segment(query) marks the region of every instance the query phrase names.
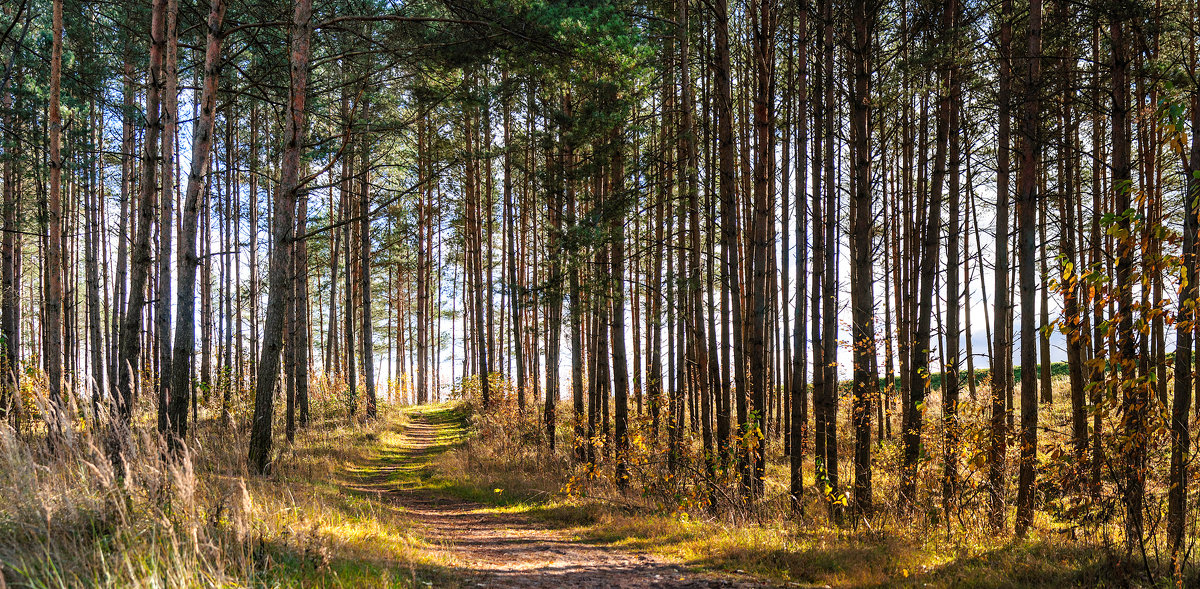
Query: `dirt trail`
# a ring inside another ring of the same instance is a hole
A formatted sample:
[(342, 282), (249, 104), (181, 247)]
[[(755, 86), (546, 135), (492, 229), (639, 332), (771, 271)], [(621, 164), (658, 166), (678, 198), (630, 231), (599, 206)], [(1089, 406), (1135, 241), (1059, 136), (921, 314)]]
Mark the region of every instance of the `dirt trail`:
[(402, 432), (405, 448), (384, 453), (372, 467), (378, 482), (389, 481), (388, 495), (408, 513), (425, 538), (438, 545), (463, 576), (464, 586), (525, 588), (546, 587), (604, 588), (611, 587), (651, 588), (750, 588), (764, 585), (691, 571), (653, 556), (575, 541), (566, 533), (527, 516), (489, 511), (487, 506), (442, 495), (423, 486), (418, 476), (401, 476), (415, 473), (427, 466), (432, 456), (447, 449), (447, 421), (443, 414), (431, 413), (414, 413)]

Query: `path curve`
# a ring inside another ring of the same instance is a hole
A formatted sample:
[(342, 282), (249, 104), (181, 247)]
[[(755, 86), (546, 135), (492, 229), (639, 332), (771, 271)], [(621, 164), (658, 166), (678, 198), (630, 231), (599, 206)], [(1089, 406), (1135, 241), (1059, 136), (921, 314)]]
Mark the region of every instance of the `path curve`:
[(709, 588), (756, 588), (765, 586), (744, 580), (691, 571), (656, 556), (579, 542), (563, 531), (554, 529), (535, 519), (521, 514), (497, 513), (482, 504), (441, 495), (419, 484), (396, 484), (395, 472), (423, 467), (432, 454), (445, 448), (440, 429), (427, 413), (413, 412), (400, 433), (407, 444), (405, 451), (384, 454), (373, 467), (383, 479), (393, 481), (386, 494), (405, 510), (425, 538), (438, 546), (463, 574), (465, 586), (526, 589), (543, 587), (600, 588), (614, 587), (690, 589)]

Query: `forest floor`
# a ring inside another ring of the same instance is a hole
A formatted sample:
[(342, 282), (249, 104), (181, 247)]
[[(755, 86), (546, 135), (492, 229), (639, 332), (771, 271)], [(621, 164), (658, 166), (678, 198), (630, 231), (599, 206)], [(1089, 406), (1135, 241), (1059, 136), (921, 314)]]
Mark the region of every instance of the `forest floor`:
[(537, 587), (744, 588), (769, 586), (751, 580), (696, 571), (660, 556), (580, 541), (565, 527), (513, 510), (460, 498), (439, 480), (434, 458), (463, 441), (463, 416), (452, 407), (413, 410), (394, 426), (398, 435), (381, 438), (379, 448), (367, 462), (348, 467), (347, 492), (375, 497), (399, 507), (410, 520), (413, 535), (422, 538), (434, 561), (446, 563), (439, 582), (478, 587), (532, 588)]
[[(228, 442), (246, 434), (214, 422), (198, 428), (189, 460), (174, 461), (153, 438), (141, 436), (122, 476), (116, 476), (101, 439), (82, 428), (63, 450), (52, 452), (39, 436), (0, 432), (0, 587), (394, 587), (398, 589), (498, 587), (882, 587), (936, 587), (1023, 588), (1164, 586), (1174, 580), (1167, 572), (1148, 580), (1142, 561), (1125, 558), (1112, 539), (1066, 539), (1045, 520), (1023, 541), (992, 533), (976, 509), (952, 534), (929, 516), (897, 521), (881, 515), (872, 527), (842, 528), (828, 526), (814, 493), (803, 521), (783, 516), (778, 505), (753, 517), (705, 518), (701, 510), (685, 508), (685, 498), (611, 489), (606, 478), (592, 477), (565, 452), (552, 453), (536, 442), (540, 425), (514, 411), (471, 414), (467, 403), (408, 408), (382, 406), (377, 421), (353, 424), (336, 406), (325, 406), (292, 443), (281, 444), (270, 475), (246, 477), (243, 447)], [(878, 470), (879, 499), (887, 501), (895, 462), (883, 462)], [(768, 482), (777, 492), (786, 480), (784, 464), (769, 463)], [(1192, 569), (1177, 586), (1200, 586)]]
[[(425, 564), (435, 587), (443, 580), (469, 587), (948, 587), (1012, 588), (1081, 586), (1118, 587), (1158, 585), (1140, 575), (1140, 568), (1104, 543), (1074, 542), (1052, 531), (1047, 522), (1026, 540), (995, 536), (979, 521), (951, 534), (935, 523), (874, 522), (881, 528), (842, 529), (823, 524), (820, 515), (800, 523), (771, 513), (747, 519), (713, 519), (656, 505), (652, 497), (611, 492), (601, 480), (585, 481), (573, 462), (530, 441), (538, 435), (515, 414), (468, 415), (467, 405), (449, 405), (402, 409), (378, 423), (378, 438), (365, 459), (350, 461), (353, 492), (375, 494), (398, 509), (420, 547), (416, 559)], [(781, 465), (773, 464), (768, 473), (774, 489), (787, 479)]]
[[(113, 471), (101, 438), (82, 428), (61, 452), (51, 452), (36, 434), (24, 438), (0, 428), (0, 583), (3, 587), (394, 587), (398, 589), (493, 587), (858, 587), (891, 585), (910, 558), (897, 560), (891, 550), (850, 549), (822, 533), (809, 533), (801, 546), (793, 529), (762, 522), (721, 525), (588, 492), (563, 491), (570, 472), (544, 471), (530, 479), (528, 467), (552, 468), (572, 461), (548, 455), (524, 438), (524, 429), (505, 416), (491, 416), (506, 432), (485, 440), (464, 403), (413, 408), (381, 407), (378, 421), (351, 424), (334, 406), (322, 406), (308, 428), (298, 431), (294, 442), (281, 444), (268, 476), (245, 477), (244, 452), (230, 439), (244, 439), (245, 433), (214, 422), (197, 428), (193, 456), (174, 462), (153, 437), (140, 437), (123, 477)], [(497, 459), (520, 455), (520, 464)]]

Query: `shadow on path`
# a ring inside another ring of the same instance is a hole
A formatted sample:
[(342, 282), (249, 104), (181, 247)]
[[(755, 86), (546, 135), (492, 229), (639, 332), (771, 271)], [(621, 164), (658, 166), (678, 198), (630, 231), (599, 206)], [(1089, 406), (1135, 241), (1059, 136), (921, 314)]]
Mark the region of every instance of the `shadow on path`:
[(433, 458), (462, 440), (464, 416), (453, 407), (424, 409), (410, 413), (408, 422), (399, 428), (400, 443), (385, 444), (375, 461), (350, 470), (355, 480), (352, 491), (375, 494), (402, 507), (428, 542), (437, 545), (461, 575), (466, 586), (523, 588), (546, 587), (604, 588), (611, 587), (652, 588), (748, 588), (762, 585), (690, 571), (655, 556), (577, 542), (564, 532), (522, 514), (497, 512), (485, 505), (448, 496), (428, 487)]

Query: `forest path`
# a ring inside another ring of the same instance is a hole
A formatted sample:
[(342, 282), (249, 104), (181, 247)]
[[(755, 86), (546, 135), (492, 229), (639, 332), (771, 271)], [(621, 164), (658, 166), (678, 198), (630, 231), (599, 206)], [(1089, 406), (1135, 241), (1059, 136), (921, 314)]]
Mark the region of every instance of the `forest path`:
[(654, 556), (579, 542), (566, 533), (524, 514), (506, 512), (483, 504), (453, 497), (431, 486), (434, 457), (457, 444), (463, 438), (463, 416), (453, 406), (409, 412), (408, 421), (399, 426), (399, 443), (384, 443), (376, 459), (353, 470), (362, 486), (358, 490), (379, 493), (403, 508), (417, 530), (451, 566), (465, 587), (507, 587), (511, 588), (560, 587), (593, 588), (621, 587), (640, 588), (748, 588), (762, 585), (690, 571)]

